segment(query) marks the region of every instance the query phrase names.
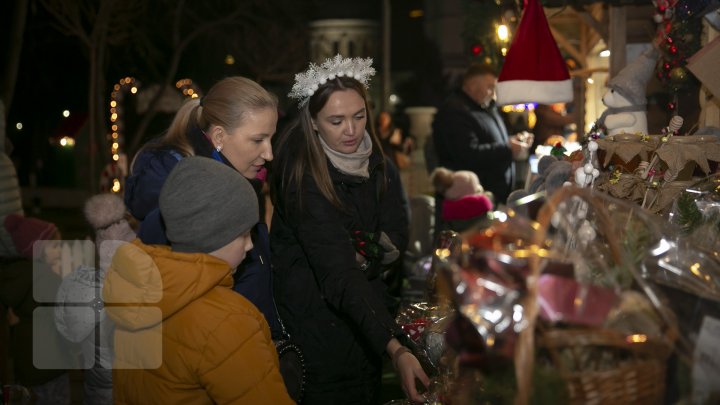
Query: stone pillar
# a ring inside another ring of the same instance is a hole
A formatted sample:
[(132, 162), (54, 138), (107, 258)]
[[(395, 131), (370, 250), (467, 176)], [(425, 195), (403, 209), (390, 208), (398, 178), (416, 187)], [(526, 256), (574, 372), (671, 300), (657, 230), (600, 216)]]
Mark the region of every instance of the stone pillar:
[(340, 53), (343, 57), (377, 57), (377, 46), (379, 42), (378, 29), (378, 23), (372, 20), (352, 19), (325, 19), (315, 21), (310, 24), (310, 53), (312, 62), (320, 63)]
[(405, 109), (405, 113), (408, 115), (410, 123), (409, 131), (411, 135), (415, 137), (416, 142), (416, 146), (411, 156), (412, 166), (401, 173), (402, 178), (405, 189), (409, 197), (421, 194), (425, 194), (432, 195), (433, 190), (430, 184), (426, 164), (424, 152), (426, 142), (431, 142), (432, 126), (433, 119), (437, 109), (433, 107), (410, 107)]

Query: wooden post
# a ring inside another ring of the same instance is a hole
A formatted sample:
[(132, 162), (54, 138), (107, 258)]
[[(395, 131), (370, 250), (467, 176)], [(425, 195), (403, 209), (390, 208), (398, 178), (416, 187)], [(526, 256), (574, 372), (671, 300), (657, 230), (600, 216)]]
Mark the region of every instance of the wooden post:
[(627, 14), (626, 6), (610, 6), (609, 17), (609, 37), (610, 63), (610, 78), (614, 77), (626, 64), (626, 52), (627, 30), (626, 26)]

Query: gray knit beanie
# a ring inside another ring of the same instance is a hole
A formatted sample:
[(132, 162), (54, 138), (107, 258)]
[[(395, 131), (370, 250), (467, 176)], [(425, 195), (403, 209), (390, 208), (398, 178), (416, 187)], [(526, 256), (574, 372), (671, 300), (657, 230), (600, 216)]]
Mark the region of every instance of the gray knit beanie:
[(253, 227), (259, 220), (259, 211), (257, 197), (252, 186), (241, 174), (228, 166), (209, 158), (201, 157), (188, 157), (181, 160), (171, 172), (160, 191), (159, 208), (166, 227), (166, 235), (174, 251), (190, 253), (209, 253), (223, 247)]
[(624, 67), (618, 74), (609, 81), (608, 86), (613, 89), (627, 99), (633, 105), (647, 105), (646, 88), (655, 68), (659, 54), (658, 50), (652, 46), (644, 51), (639, 57), (629, 64)]

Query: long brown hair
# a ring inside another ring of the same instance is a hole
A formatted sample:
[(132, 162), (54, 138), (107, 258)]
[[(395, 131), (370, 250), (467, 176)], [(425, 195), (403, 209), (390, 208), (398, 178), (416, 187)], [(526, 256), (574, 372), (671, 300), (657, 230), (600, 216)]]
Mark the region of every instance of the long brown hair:
[(159, 141), (146, 144), (141, 150), (148, 148), (159, 149), (172, 148), (184, 156), (193, 156), (195, 152), (188, 138), (188, 133), (194, 129), (206, 131), (213, 125), (220, 126), (230, 131), (241, 126), (248, 112), (268, 108), (276, 110), (278, 103), (277, 97), (270, 93), (257, 83), (245, 77), (233, 76), (221, 80), (211, 87), (204, 97), (187, 100), (176, 114), (168, 129)]
[(385, 169), (385, 159), (378, 139), (375, 134), (372, 119), (372, 111), (369, 106), (367, 93), (363, 84), (353, 78), (342, 76), (328, 81), (317, 89), (305, 105), (300, 109), (299, 114), (283, 131), (276, 142), (271, 187), (271, 193), (275, 206), (284, 197), (292, 183), (296, 186), (298, 195), (302, 195), (302, 179), (307, 170), (312, 177), (323, 196), (334, 205), (340, 209), (344, 208), (333, 186), (328, 167), (326, 155), (318, 138), (319, 136), (313, 128), (312, 122), (334, 92), (345, 90), (354, 90), (364, 99), (367, 120), (365, 128), (371, 136), (373, 153), (383, 156), (381, 168), (384, 179)]

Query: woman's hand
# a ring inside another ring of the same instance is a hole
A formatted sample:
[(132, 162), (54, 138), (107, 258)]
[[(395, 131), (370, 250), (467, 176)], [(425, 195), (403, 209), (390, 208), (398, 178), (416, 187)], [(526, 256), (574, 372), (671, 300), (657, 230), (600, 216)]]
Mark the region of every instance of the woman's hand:
[(416, 357), (409, 351), (408, 352), (400, 353), (395, 361), (396, 369), (399, 374), (402, 388), (408, 398), (413, 402), (422, 403), (426, 402), (426, 398), (422, 395), (418, 393), (416, 386), (416, 379), (421, 381), (421, 383), (428, 389), (430, 382), (429, 378), (424, 371)]
[(423, 403), (427, 400), (418, 392), (416, 386), (416, 379), (420, 380), (423, 385), (428, 388), (430, 382), (429, 378), (424, 371), (416, 357), (412, 354), (410, 350), (400, 344), (398, 340), (394, 338), (387, 344), (387, 351), (390, 355), (392, 363), (400, 378), (401, 386), (407, 397), (412, 401), (418, 403)]

